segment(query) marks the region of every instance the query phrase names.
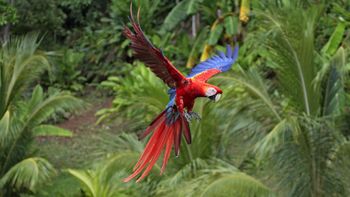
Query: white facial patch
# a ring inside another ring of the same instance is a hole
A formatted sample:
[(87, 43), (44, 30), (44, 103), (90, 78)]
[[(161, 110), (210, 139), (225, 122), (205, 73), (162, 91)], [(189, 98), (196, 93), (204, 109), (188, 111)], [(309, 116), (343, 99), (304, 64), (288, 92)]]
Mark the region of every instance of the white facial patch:
[(215, 95), (217, 93), (216, 89), (215, 89), (211, 87), (209, 87), (206, 91), (205, 95), (208, 97), (211, 96)]

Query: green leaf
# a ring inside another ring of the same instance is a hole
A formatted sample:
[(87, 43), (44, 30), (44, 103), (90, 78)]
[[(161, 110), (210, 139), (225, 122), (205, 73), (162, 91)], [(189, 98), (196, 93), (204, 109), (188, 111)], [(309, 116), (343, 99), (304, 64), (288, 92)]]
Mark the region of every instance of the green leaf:
[(182, 21), (188, 17), (190, 15), (197, 12), (198, 8), (199, 8), (198, 3), (202, 1), (203, 0), (184, 0), (177, 4), (169, 13), (166, 17), (161, 28), (161, 31), (170, 31), (174, 28)]
[(33, 130), (33, 134), (36, 136), (53, 136), (68, 137), (72, 137), (73, 135), (73, 133), (71, 131), (67, 130), (66, 129), (51, 125), (42, 125), (35, 127)]
[(243, 173), (236, 173), (232, 175), (227, 175), (220, 178), (216, 180), (208, 186), (206, 190), (201, 194), (201, 197), (218, 197), (235, 196), (239, 197), (250, 196), (260, 196), (258, 197), (267, 196), (272, 196), (272, 192), (264, 185), (259, 181), (250, 176)]
[[(276, 70), (281, 89), (283, 90), (285, 95), (289, 96), (295, 107), (309, 115), (315, 115), (319, 110), (320, 96), (319, 92), (314, 89), (313, 82), (317, 74), (317, 66), (315, 63), (314, 54), (314, 43), (315, 37), (314, 32), (316, 19), (318, 16), (319, 8), (315, 7), (306, 11), (300, 8), (286, 8), (270, 12), (261, 12), (261, 16), (263, 16), (262, 22), (265, 26), (263, 34), (269, 33), (264, 42), (270, 60), (277, 69)], [(288, 15), (284, 14), (288, 12)], [(287, 23), (284, 21), (290, 21)]]
[(203, 1), (204, 0), (188, 0), (187, 12), (185, 12), (189, 15), (196, 13), (198, 9), (199, 5), (199, 3)]
[(8, 138), (10, 133), (10, 112), (8, 111), (6, 111), (4, 115), (0, 121), (0, 147), (3, 147), (4, 145), (10, 138)]
[(227, 16), (226, 18), (225, 16), (224, 22), (226, 33), (230, 36), (236, 35), (238, 32), (238, 26), (239, 22), (237, 17), (233, 16)]
[(208, 42), (209, 45), (215, 45), (218, 41), (220, 37), (221, 36), (223, 31), (223, 27), (224, 27), (222, 23), (220, 23), (216, 25), (213, 30), (211, 30)]
[(344, 75), (343, 71), (346, 63), (346, 56), (344, 48), (340, 47), (336, 54), (332, 57), (327, 73), (324, 77), (325, 84), (323, 88), (324, 95), (323, 96), (323, 102), (322, 115), (324, 116), (335, 115), (339, 115), (341, 111), (345, 108), (344, 104), (345, 99), (344, 84)]
[(323, 48), (322, 48), (321, 52), (330, 56), (332, 56), (337, 50), (339, 46), (342, 41), (344, 32), (345, 32), (346, 24), (345, 22), (341, 21), (341, 23), (340, 21), (334, 31), (329, 40)]
[(78, 170), (68, 169), (68, 172), (75, 177), (82, 183), (85, 185), (92, 197), (97, 197), (97, 192), (94, 186), (93, 179), (91, 175), (92, 174), (88, 172), (90, 171), (86, 171)]
[(182, 1), (176, 5), (169, 13), (166, 17), (161, 28), (161, 29), (165, 31), (169, 31), (171, 30), (178, 24), (188, 16), (187, 12), (186, 12), (188, 4), (189, 1)]
[(26, 188), (34, 192), (38, 185), (43, 184), (48, 182), (52, 176), (56, 174), (56, 171), (50, 163), (46, 160), (38, 157), (28, 158), (18, 163), (11, 168), (0, 180), (0, 188), (2, 188), (8, 184), (14, 188), (21, 189)]
[(29, 111), (33, 110), (32, 108), (38, 105), (43, 101), (44, 97), (44, 95), (42, 87), (39, 85), (37, 85), (34, 90), (32, 94), (31, 100), (30, 100), (29, 104), (30, 108)]
[(277, 147), (283, 143), (284, 143), (284, 136), (288, 134), (288, 132), (292, 132), (294, 136), (297, 136), (300, 130), (299, 129), (299, 125), (296, 118), (292, 117), (292, 118), (282, 120), (277, 124), (275, 126), (266, 136), (255, 145), (255, 152), (257, 153), (258, 159), (262, 160), (263, 159), (270, 155), (273, 151), (277, 150)]
[(103, 81), (103, 83), (102, 81), (100, 85), (104, 87), (111, 88), (116, 87), (118, 84), (112, 81)]

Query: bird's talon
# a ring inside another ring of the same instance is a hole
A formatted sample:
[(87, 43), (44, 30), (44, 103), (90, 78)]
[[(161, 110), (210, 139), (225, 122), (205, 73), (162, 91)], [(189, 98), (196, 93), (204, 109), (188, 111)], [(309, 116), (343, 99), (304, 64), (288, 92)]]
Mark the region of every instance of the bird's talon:
[(193, 118), (197, 120), (201, 120), (202, 119), (199, 114), (198, 114), (195, 112), (190, 112), (191, 119), (192, 118)]
[(191, 116), (189, 113), (185, 112), (184, 117), (185, 115), (186, 120), (189, 122), (191, 122), (192, 117)]

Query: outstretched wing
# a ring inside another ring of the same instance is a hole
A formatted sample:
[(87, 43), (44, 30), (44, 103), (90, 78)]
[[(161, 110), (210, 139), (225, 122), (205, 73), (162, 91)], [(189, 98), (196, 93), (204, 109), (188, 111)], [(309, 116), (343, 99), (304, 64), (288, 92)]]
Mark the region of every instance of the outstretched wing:
[[(134, 56), (138, 59), (145, 63), (151, 70), (171, 88), (176, 87), (176, 85), (186, 78), (172, 65), (172, 64), (162, 53), (159, 49), (153, 46), (151, 42), (147, 39), (142, 30), (138, 22), (134, 21), (132, 10), (132, 6), (130, 6), (130, 15), (131, 13), (130, 21), (132, 25), (134, 32), (129, 29), (129, 28), (125, 26), (123, 32), (126, 37), (131, 40), (131, 47), (134, 51)], [(138, 12), (138, 19), (139, 17), (139, 10)]]
[(191, 72), (187, 77), (190, 78), (194, 78), (205, 82), (214, 75), (218, 73), (228, 71), (236, 60), (238, 56), (238, 51), (239, 49), (238, 44), (232, 52), (230, 45), (227, 45), (226, 54), (222, 52), (219, 52), (219, 54), (212, 57), (203, 62), (202, 62), (194, 67)]

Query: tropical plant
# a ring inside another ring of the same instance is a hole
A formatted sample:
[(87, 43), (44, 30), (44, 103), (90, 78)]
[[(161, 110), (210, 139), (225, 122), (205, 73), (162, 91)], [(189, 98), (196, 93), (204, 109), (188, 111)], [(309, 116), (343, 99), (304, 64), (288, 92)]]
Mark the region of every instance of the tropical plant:
[[(157, 182), (157, 177), (152, 176), (144, 181), (148, 184), (136, 185), (132, 183), (125, 184), (121, 180), (127, 176), (127, 170), (131, 170), (130, 160), (136, 162), (139, 154), (143, 148), (143, 144), (137, 140), (136, 136), (132, 134), (124, 134), (117, 136), (109, 134), (106, 134), (99, 138), (97, 142), (101, 142), (101, 145), (95, 153), (98, 159), (94, 163), (88, 170), (78, 170), (68, 169), (68, 172), (74, 177), (81, 182), (82, 188), (85, 193), (91, 196), (133, 196), (153, 196), (155, 193), (154, 189)], [(159, 173), (159, 165), (157, 168), (152, 171)]]
[(31, 146), (36, 136), (72, 136), (71, 132), (61, 128), (50, 125), (42, 124), (57, 111), (64, 110), (72, 110), (83, 105), (79, 99), (64, 93), (54, 93), (49, 96), (45, 95), (42, 88), (38, 85), (33, 91), (31, 97), (28, 98), (27, 94), (31, 84), (44, 70), (48, 69), (49, 65), (44, 53), (39, 51), (38, 48), (40, 42), (37, 35), (27, 35), (22, 38), (13, 38), (1, 48), (0, 55), (0, 70), (1, 74), (0, 83), (0, 166), (0, 195), (13, 195), (26, 192), (34, 192), (37, 186), (46, 182), (56, 172), (51, 164), (43, 158), (33, 156), (34, 151)]
[(49, 73), (48, 79), (44, 79), (41, 83), (49, 87), (54, 87), (59, 89), (68, 90), (74, 92), (82, 92), (84, 87), (83, 85), (87, 79), (82, 75), (82, 73), (79, 69), (80, 65), (81, 66), (84, 55), (83, 53), (77, 52), (71, 49), (62, 50), (62, 55), (59, 55), (55, 58), (53, 58), (53, 67)]
[[(315, 44), (318, 38), (315, 32), (321, 15), (327, 14), (320, 3), (296, 1), (277, 1), (277, 4), (253, 4), (255, 18), (251, 19), (254, 27), (249, 27), (252, 31), (245, 41), (246, 45), (241, 48), (239, 61), (244, 64), (235, 68), (232, 74), (215, 78), (225, 92), (222, 101), (213, 106), (203, 100), (195, 106), (195, 111), (199, 112), (203, 118), (200, 123), (193, 122), (191, 125), (194, 135), (193, 145), (182, 144), (180, 157), (169, 163), (167, 172), (156, 187), (157, 194), (161, 196), (167, 195), (172, 196), (214, 196), (215, 190), (219, 188), (238, 196), (256, 196), (257, 192), (262, 195), (293, 196), (349, 196), (348, 178), (344, 175), (350, 173), (348, 152), (349, 144), (348, 125), (345, 118), (349, 116), (348, 111), (347, 77), (349, 69), (347, 62), (346, 49), (340, 46), (344, 41), (343, 36), (347, 23), (339, 20), (328, 41), (324, 41), (320, 47)], [(113, 108), (104, 111), (105, 118), (116, 112), (136, 121), (149, 122), (149, 114), (154, 114), (162, 110), (166, 103), (166, 96), (163, 92), (164, 88), (146, 68), (135, 68), (130, 79), (111, 78), (104, 85), (114, 87), (117, 94)], [(147, 104), (138, 102), (142, 98)], [(253, 20), (260, 20), (257, 25)], [(239, 180), (240, 185), (234, 185)], [(177, 189), (182, 188), (183, 193)]]
[[(346, 113), (347, 94), (344, 90), (346, 72), (345, 65), (346, 54), (343, 48), (337, 49), (337, 53), (329, 61), (327, 57), (333, 53), (322, 56), (315, 51), (315, 27), (321, 10), (316, 7), (310, 7), (305, 10), (299, 4), (295, 3), (279, 7), (272, 7), (267, 11), (257, 13), (261, 22), (261, 28), (255, 40), (264, 44), (265, 49), (260, 55), (266, 58), (276, 73), (275, 89), (267, 88), (259, 88), (258, 84), (254, 85), (248, 77), (247, 83), (240, 83), (248, 90), (255, 90), (251, 92), (270, 109), (270, 115), (266, 114), (265, 120), (272, 121), (271, 131), (255, 145), (253, 151), (257, 157), (259, 165), (270, 179), (267, 181), (278, 187), (277, 194), (284, 196), (347, 196), (349, 187), (343, 176), (337, 173), (337, 169), (347, 169), (346, 164), (349, 156), (338, 154), (338, 150), (343, 148), (344, 144), (348, 144), (347, 137), (343, 135), (338, 125)], [(265, 93), (264, 89), (274, 92), (278, 99)], [(329, 46), (338, 43), (337, 39), (331, 38)], [(228, 81), (237, 82), (237, 79), (232, 78)]]
[(0, 16), (0, 26), (5, 25), (9, 23), (14, 23), (16, 20), (17, 19), (16, 10), (13, 6), (9, 5), (7, 2), (2, 0), (1, 2), (0, 0), (0, 9), (1, 13)]

